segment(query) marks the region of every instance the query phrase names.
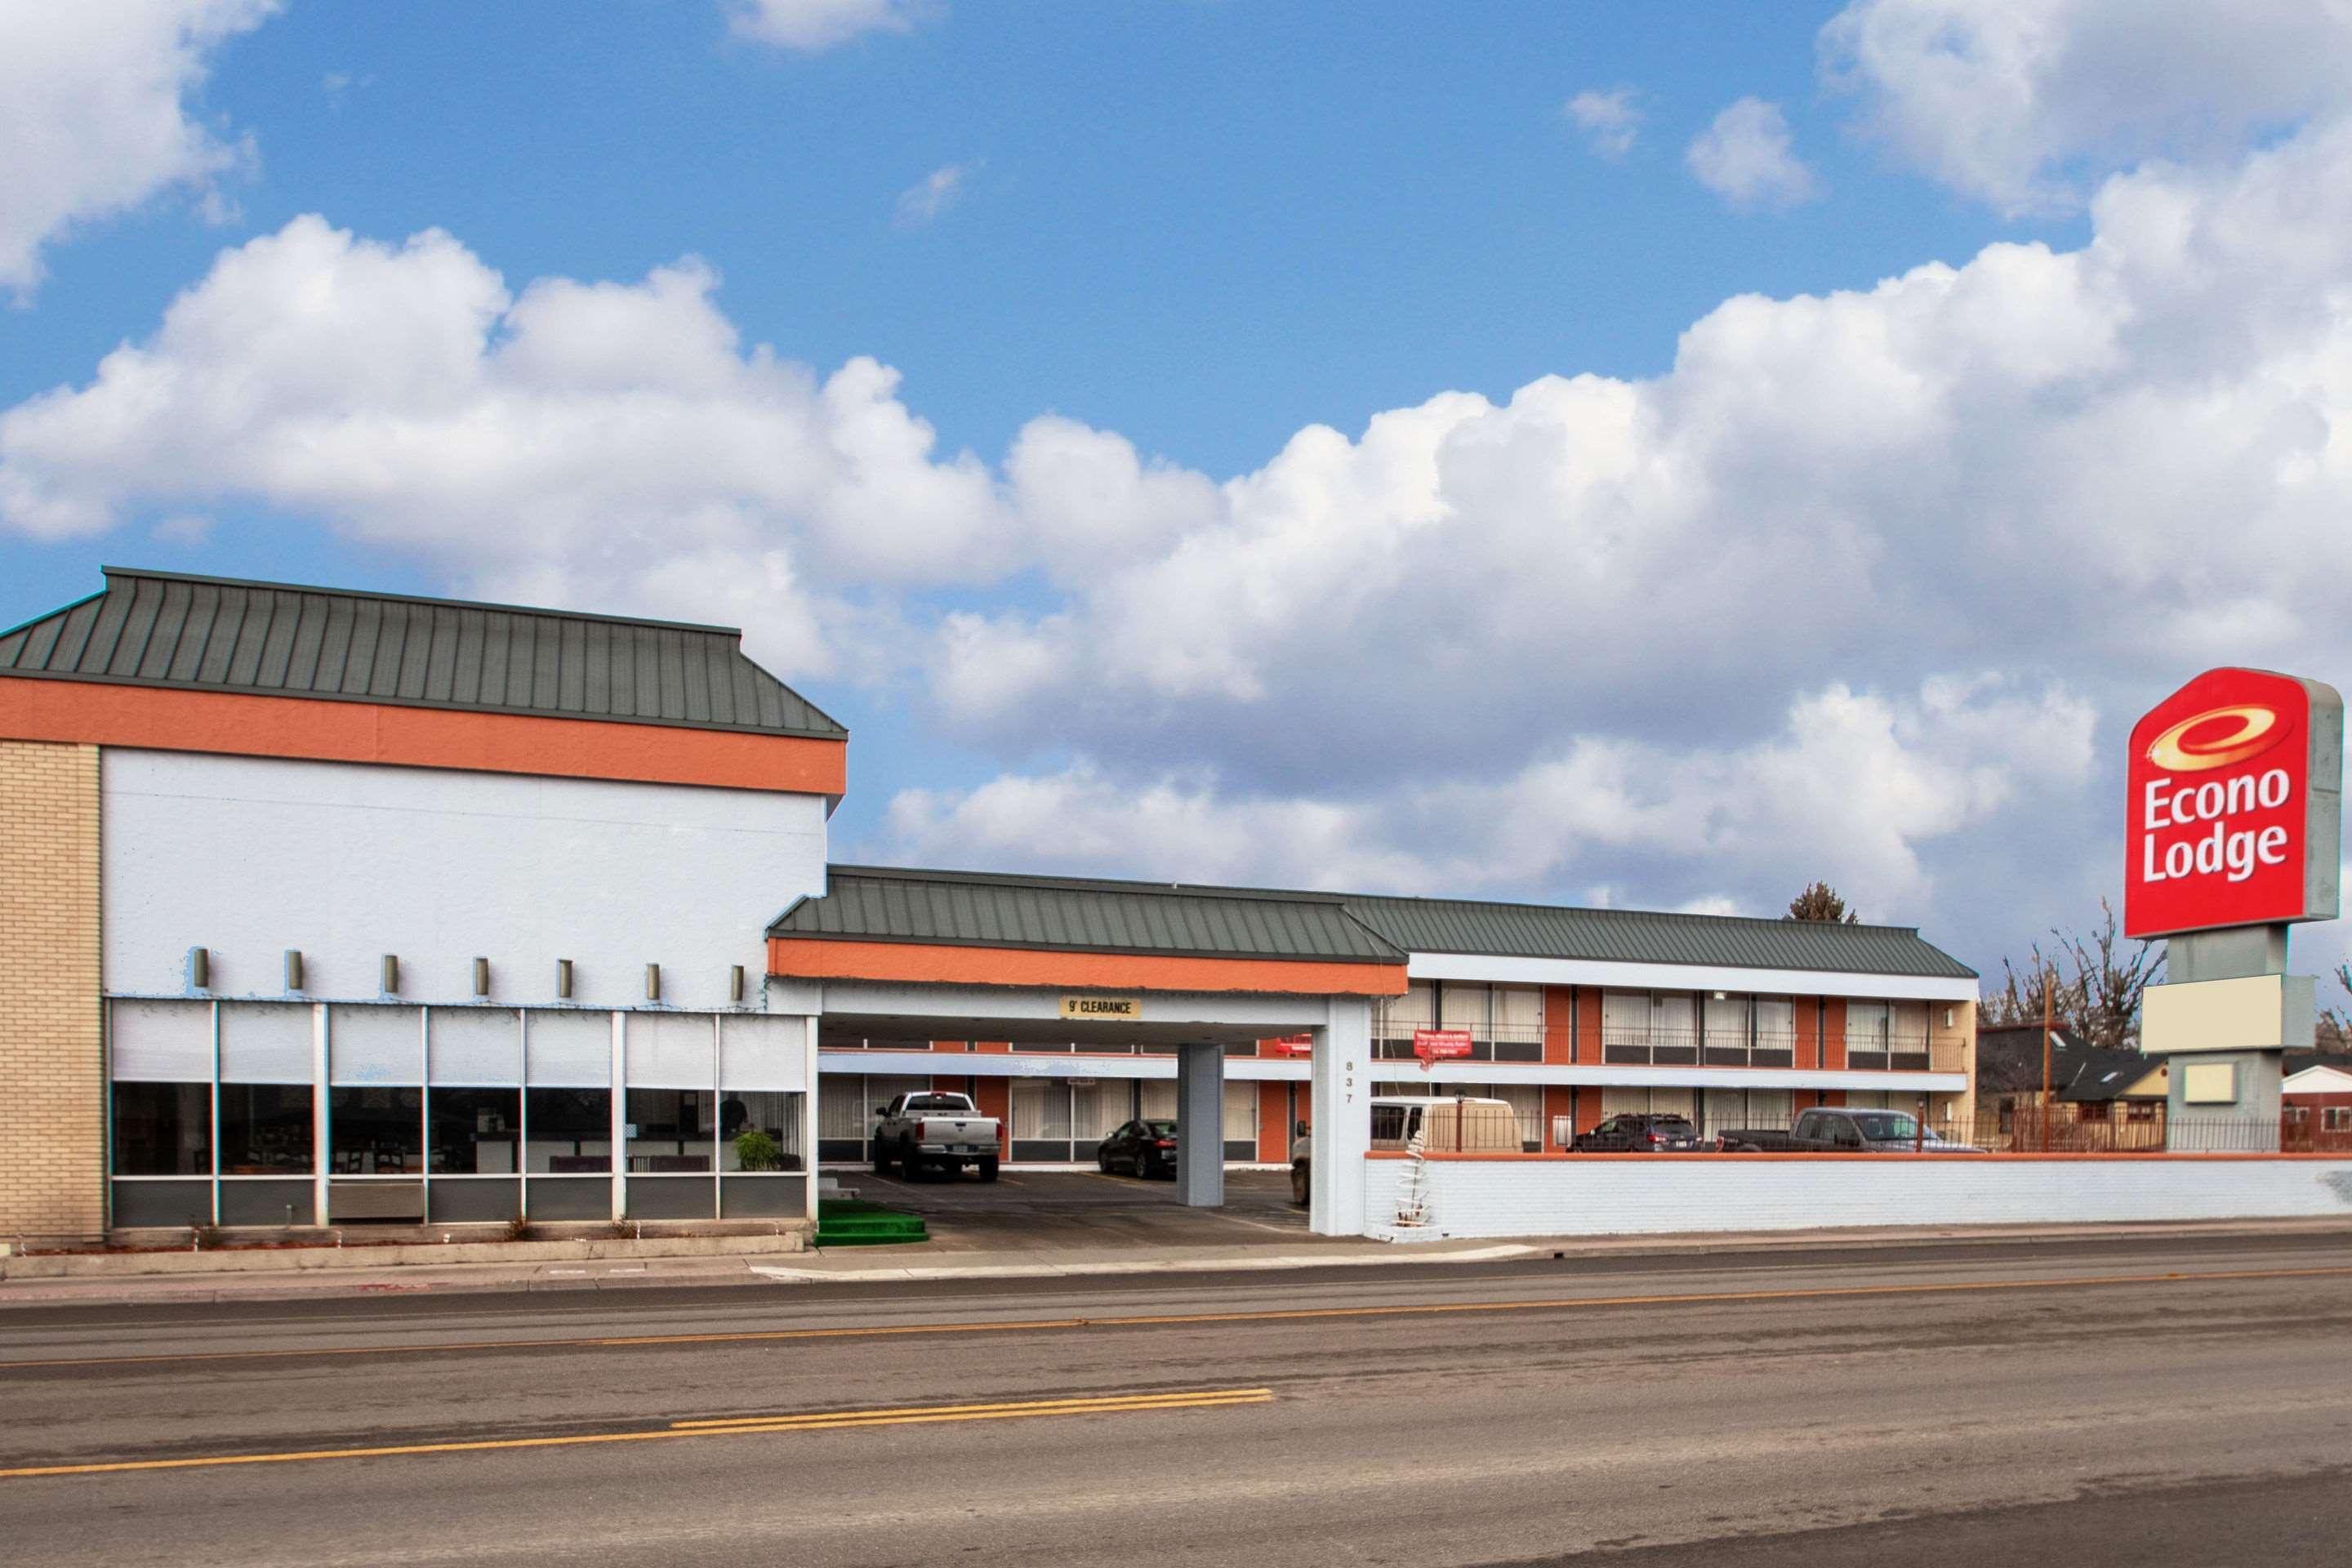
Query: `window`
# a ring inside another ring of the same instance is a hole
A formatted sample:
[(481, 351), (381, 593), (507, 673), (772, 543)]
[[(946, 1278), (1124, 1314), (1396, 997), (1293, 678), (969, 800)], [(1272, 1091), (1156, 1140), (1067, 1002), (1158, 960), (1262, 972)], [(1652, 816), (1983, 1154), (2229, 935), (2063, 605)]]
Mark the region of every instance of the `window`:
[[(793, 1172), (804, 1169), (801, 1139), (803, 1097), (797, 1091), (755, 1090), (727, 1090), (719, 1101), (720, 1170), (730, 1173), (743, 1171), (741, 1139), (748, 1133), (762, 1133), (772, 1145), (777, 1163), (763, 1168), (779, 1172)], [(752, 1152), (761, 1152), (755, 1142)]]
[(518, 1152), (520, 1129), (521, 1092), (517, 1089), (435, 1088), (428, 1090), (430, 1172), (435, 1174), (514, 1174), (520, 1169)]
[(331, 1173), (345, 1175), (415, 1174), (422, 1171), (424, 1161), (423, 1092), (420, 1087), (342, 1086), (331, 1088)]
[(1014, 1079), (1011, 1091), (1012, 1138), (1016, 1141), (1066, 1141), (1071, 1137), (1069, 1089), (1064, 1085), (1044, 1079)]
[(2324, 1131), (2334, 1132), (2352, 1131), (2352, 1107), (2334, 1106), (2323, 1108), (2322, 1127)]
[(1441, 1016), (1440, 1028), (1466, 1031), (1478, 1040), (1491, 1039), (1491, 988), (1484, 984), (1448, 981), (1443, 984), (1439, 995)]
[(1258, 1087), (1255, 1082), (1228, 1082), (1223, 1086), (1222, 1124), (1221, 1138), (1227, 1142), (1246, 1142), (1254, 1144), (1257, 1136)]
[(1761, 1051), (1774, 1050), (1793, 1053), (1795, 1039), (1794, 1004), (1790, 999), (1783, 997), (1759, 997), (1754, 1002), (1756, 1048)]
[(1752, 1007), (1750, 997), (1736, 994), (1708, 995), (1704, 999), (1702, 1010), (1706, 1057), (1708, 1064), (1736, 1066), (1746, 1064), (1750, 1039)]
[(211, 1175), (210, 1086), (205, 1083), (116, 1082), (111, 1089), (115, 1175)]
[(223, 1084), (219, 1090), (221, 1170), (226, 1175), (304, 1175), (313, 1169), (313, 1091), (309, 1084)]
[(611, 1090), (602, 1089), (534, 1088), (528, 1089), (529, 1141), (526, 1163), (530, 1173), (586, 1174), (609, 1173), (611, 1169)]
[(1129, 1111), (1129, 1097), (1125, 1081), (1116, 1081), (1073, 1087), (1073, 1138), (1096, 1142), (1110, 1133)]
[(714, 1098), (709, 1090), (634, 1087), (626, 1091), (625, 1110), (628, 1169), (632, 1173), (688, 1173), (711, 1172), (716, 1152), (713, 1124)]

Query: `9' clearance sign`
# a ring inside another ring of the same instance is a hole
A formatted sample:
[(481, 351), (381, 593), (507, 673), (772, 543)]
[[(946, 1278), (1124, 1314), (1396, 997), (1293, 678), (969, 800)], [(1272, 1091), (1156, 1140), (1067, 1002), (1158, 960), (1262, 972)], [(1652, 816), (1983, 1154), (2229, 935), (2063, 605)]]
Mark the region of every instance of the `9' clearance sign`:
[(2210, 928), (2333, 919), (2337, 914), (2344, 711), (2337, 692), (2323, 683), (2254, 669), (2221, 668), (2200, 674), (2143, 717), (2131, 731), (2124, 923), (2126, 936), (2144, 938)]

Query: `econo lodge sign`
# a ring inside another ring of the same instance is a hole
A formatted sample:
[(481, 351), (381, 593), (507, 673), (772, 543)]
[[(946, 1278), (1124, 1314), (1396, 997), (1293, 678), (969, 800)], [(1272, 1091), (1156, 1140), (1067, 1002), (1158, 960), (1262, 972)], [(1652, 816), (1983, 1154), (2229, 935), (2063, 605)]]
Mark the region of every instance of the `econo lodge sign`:
[(2333, 919), (2337, 911), (2343, 722), (2340, 697), (2326, 684), (2260, 670), (2221, 668), (2198, 676), (2139, 720), (2130, 738), (2125, 933), (2140, 938), (2208, 928)]

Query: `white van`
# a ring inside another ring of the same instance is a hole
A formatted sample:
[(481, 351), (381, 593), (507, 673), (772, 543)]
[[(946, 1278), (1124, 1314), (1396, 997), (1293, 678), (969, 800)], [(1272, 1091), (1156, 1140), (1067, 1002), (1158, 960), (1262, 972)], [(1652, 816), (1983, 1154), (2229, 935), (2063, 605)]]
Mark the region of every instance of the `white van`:
[[(1522, 1142), (1515, 1110), (1509, 1102), (1496, 1099), (1426, 1096), (1376, 1096), (1370, 1100), (1370, 1148), (1376, 1152), (1404, 1152), (1418, 1133), (1423, 1152), (1495, 1153), (1521, 1152)], [(1309, 1202), (1312, 1149), (1311, 1132), (1302, 1121), (1292, 1144), (1292, 1202), (1302, 1206)]]

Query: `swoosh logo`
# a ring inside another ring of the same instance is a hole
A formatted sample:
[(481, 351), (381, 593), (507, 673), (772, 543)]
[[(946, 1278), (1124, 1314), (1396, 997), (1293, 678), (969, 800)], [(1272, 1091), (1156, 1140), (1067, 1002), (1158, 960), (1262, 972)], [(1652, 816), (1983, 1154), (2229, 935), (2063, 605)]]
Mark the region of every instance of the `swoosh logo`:
[(2146, 755), (2158, 767), (2172, 773), (2192, 773), (2227, 767), (2259, 754), (2284, 739), (2275, 710), (2265, 706), (2246, 703), (2209, 710), (2174, 724), (2150, 743)]

